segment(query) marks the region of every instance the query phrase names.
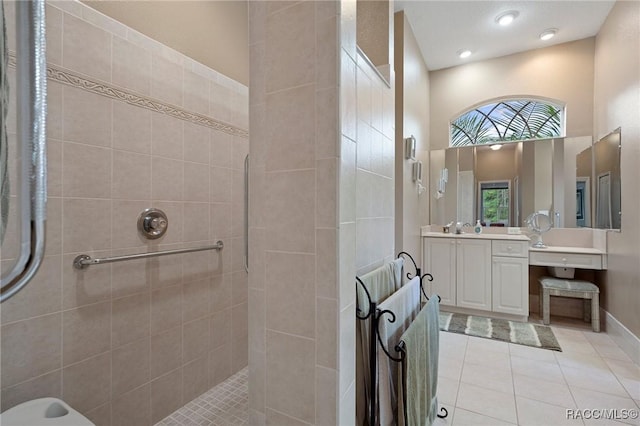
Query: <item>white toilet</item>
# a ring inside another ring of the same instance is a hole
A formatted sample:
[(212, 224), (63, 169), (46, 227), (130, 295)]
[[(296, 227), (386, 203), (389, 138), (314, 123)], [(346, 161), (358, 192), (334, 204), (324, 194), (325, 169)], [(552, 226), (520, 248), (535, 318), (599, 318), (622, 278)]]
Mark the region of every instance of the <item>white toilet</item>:
[(62, 400), (54, 398), (43, 398), (25, 402), (14, 407), (0, 414), (0, 425), (5, 426), (96, 426), (92, 422), (71, 407)]

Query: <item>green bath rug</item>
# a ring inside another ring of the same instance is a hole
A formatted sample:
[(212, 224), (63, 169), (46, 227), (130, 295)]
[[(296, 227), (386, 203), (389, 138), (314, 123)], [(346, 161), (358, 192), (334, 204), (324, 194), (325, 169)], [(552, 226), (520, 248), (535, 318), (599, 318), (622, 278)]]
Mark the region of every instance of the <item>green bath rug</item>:
[(492, 339), (551, 350), (562, 351), (558, 342), (552, 330), (549, 326), (529, 323), (462, 314), (444, 312), (440, 312), (439, 322), (441, 330), (473, 336)]

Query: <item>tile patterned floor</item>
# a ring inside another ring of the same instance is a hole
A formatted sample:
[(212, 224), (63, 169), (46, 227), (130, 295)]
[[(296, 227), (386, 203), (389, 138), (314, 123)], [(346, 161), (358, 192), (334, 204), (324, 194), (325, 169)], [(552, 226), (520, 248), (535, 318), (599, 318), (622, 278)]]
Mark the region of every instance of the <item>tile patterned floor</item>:
[[(469, 425), (539, 425), (544, 426), (567, 425), (640, 425), (640, 419), (567, 419), (567, 410), (586, 409), (617, 409), (620, 414), (623, 409), (640, 411), (640, 368), (613, 341), (606, 333), (593, 333), (587, 324), (552, 317), (552, 327), (564, 352), (557, 352), (446, 332), (441, 333), (438, 395), (441, 406), (446, 407), (449, 413), (447, 419), (438, 419), (436, 425), (464, 426)], [(158, 426), (223, 425), (247, 425), (247, 369), (244, 369), (160, 422)]]
[(187, 404), (155, 425), (158, 426), (243, 426), (248, 424), (248, 388), (247, 381), (249, 368), (245, 368)]

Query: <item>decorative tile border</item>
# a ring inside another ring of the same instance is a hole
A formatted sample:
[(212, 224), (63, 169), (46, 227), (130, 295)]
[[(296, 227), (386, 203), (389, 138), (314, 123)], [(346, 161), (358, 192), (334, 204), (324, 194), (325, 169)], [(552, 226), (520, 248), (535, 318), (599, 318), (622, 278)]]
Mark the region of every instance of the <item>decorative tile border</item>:
[[(92, 79), (56, 65), (48, 64), (47, 69), (47, 76), (50, 80), (123, 102), (157, 112), (169, 115), (173, 117), (239, 137), (248, 138), (248, 131), (232, 125), (201, 114), (195, 113), (167, 103), (126, 90), (96, 79)], [(15, 52), (9, 52), (9, 67), (16, 68)]]

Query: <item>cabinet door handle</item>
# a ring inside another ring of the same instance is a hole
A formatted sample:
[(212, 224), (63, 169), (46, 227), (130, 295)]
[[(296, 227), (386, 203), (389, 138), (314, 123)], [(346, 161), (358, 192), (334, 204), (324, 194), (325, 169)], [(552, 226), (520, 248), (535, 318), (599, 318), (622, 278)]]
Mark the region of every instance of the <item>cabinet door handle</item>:
[(562, 258), (562, 262), (565, 263), (567, 262), (567, 259), (566, 258)]

